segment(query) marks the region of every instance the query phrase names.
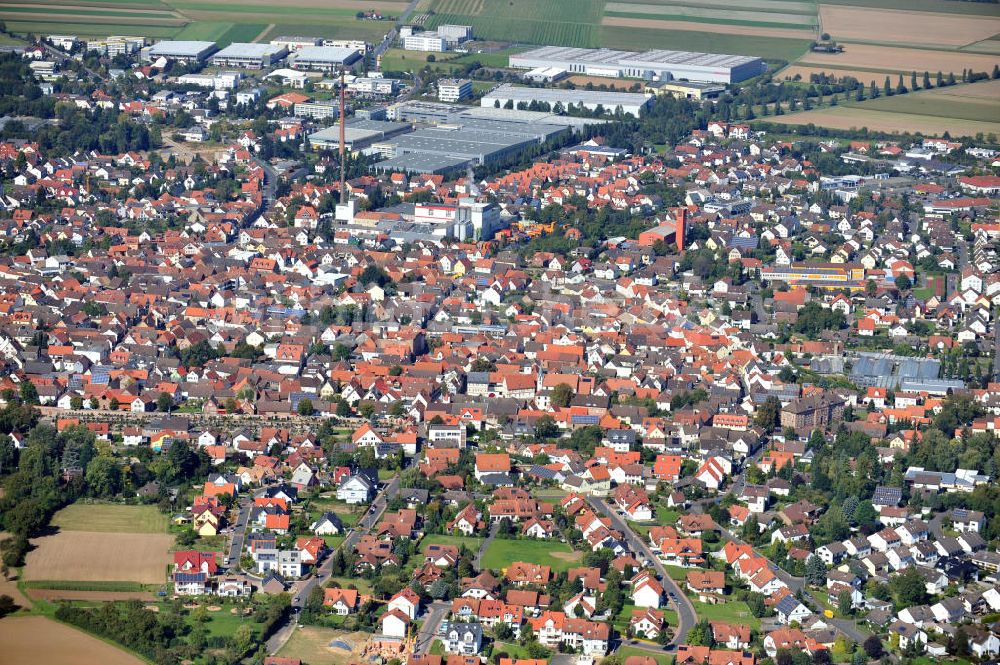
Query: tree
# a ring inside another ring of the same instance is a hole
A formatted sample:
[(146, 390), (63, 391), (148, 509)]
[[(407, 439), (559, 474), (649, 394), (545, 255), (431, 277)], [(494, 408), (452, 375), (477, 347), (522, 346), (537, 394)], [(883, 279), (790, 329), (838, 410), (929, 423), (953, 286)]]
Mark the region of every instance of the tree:
[(851, 614), (853, 610), (853, 603), (850, 592), (845, 590), (838, 595), (838, 612), (842, 615), (847, 616)]
[(877, 635), (871, 635), (863, 642), (863, 649), (865, 653), (870, 659), (875, 660), (881, 658), (884, 652), (883, 646), (881, 641)]
[(534, 430), (536, 437), (542, 439), (555, 438), (559, 432), (558, 426), (553, 418), (549, 415), (542, 415), (536, 422)]
[(0, 596), (0, 619), (16, 611), (18, 607), (11, 596), (4, 594)]
[(888, 586), (897, 606), (901, 608), (924, 604), (928, 597), (925, 580), (913, 566), (890, 578)]
[(194, 530), (189, 528), (178, 534), (176, 538), (176, 543), (178, 547), (187, 548), (194, 546), (198, 539), (198, 534)]
[(337, 404), (336, 415), (339, 417), (345, 418), (351, 416), (352, 412), (350, 404), (345, 400), (339, 400)]
[(27, 404), (38, 404), (38, 394), (37, 389), (33, 383), (29, 380), (24, 380), (21, 384), (19, 389), (20, 399)]
[(88, 488), (93, 495), (103, 498), (112, 498), (122, 491), (122, 475), (120, 466), (113, 458), (98, 456), (91, 460), (86, 468), (85, 477)]
[(551, 398), (552, 406), (555, 407), (564, 408), (569, 406), (573, 397), (573, 390), (567, 383), (559, 383), (552, 391)]
[(74, 394), (70, 399), (70, 403), (71, 409), (76, 410), (82, 409), (84, 404), (82, 396), (78, 394)]
[(311, 400), (307, 398), (304, 398), (299, 401), (297, 408), (297, 413), (301, 416), (312, 416), (315, 411), (313, 404)]
[(754, 415), (754, 423), (768, 432), (772, 431), (779, 421), (781, 408), (781, 403), (776, 397), (770, 396), (765, 401), (757, 410)]
[(910, 289), (912, 285), (911, 281), (907, 275), (904, 274), (897, 277), (895, 281), (895, 285), (899, 291), (906, 291)]
[(157, 399), (157, 410), (161, 412), (170, 412), (173, 406), (173, 400), (169, 394), (165, 392), (161, 392)]
[(805, 577), (807, 582), (814, 586), (824, 586), (826, 582), (827, 572), (826, 564), (817, 556), (813, 555), (807, 559), (805, 569)]

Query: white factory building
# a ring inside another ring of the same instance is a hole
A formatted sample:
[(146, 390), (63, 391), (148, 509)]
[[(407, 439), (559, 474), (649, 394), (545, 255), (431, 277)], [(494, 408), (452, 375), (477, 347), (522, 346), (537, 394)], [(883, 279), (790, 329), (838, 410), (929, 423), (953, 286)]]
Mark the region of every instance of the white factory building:
[(288, 57), (290, 67), (297, 69), (309, 69), (325, 71), (332, 71), (352, 64), (361, 58), (361, 54), (355, 49), (338, 47), (318, 46), (311, 46), (298, 49)]
[(643, 52), (547, 46), (509, 56), (509, 66), (516, 69), (534, 70), (538, 68), (561, 68), (572, 74), (621, 78), (633, 78), (651, 80), (667, 80), (680, 79), (721, 83), (735, 83), (754, 77), (766, 71), (766, 65), (760, 57), (663, 50), (652, 50)]
[(612, 114), (620, 107), (623, 113), (639, 117), (653, 99), (652, 94), (559, 89), (536, 88), (515, 86), (510, 84), (503, 84), (481, 97), (481, 107), (505, 108), (510, 101), (515, 109), (522, 105), (528, 105), (533, 101), (549, 105), (549, 110), (555, 109), (557, 104), (566, 110), (570, 104), (576, 107), (582, 106), (593, 112), (600, 108)]
[(215, 66), (263, 69), (281, 61), (288, 53), (287, 47), (273, 44), (253, 43), (232, 43), (213, 55), (209, 60)]

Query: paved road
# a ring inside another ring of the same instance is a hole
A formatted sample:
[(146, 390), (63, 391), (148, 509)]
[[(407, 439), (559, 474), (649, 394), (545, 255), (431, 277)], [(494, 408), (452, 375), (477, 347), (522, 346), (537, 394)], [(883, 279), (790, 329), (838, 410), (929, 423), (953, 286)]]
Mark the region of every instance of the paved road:
[(277, 170), (272, 167), (267, 161), (254, 157), (253, 160), (255, 164), (262, 168), (265, 173), (261, 214), (267, 212), (274, 204), (277, 184), (279, 176)]
[(495, 538), (499, 530), (500, 522), (498, 521), (492, 523), (489, 529), (488, 535), (477, 552), (473, 562), (474, 568), (478, 571), (482, 570), (481, 560), (489, 546)]
[(693, 605), (678, 585), (673, 581), (660, 561), (646, 544), (643, 538), (639, 537), (623, 519), (602, 499), (591, 496), (587, 500), (596, 511), (605, 515), (611, 520), (613, 527), (622, 532), (633, 551), (637, 554), (649, 560), (660, 577), (661, 582), (668, 594), (672, 594), (671, 601), (678, 613), (678, 621), (671, 644), (683, 644), (687, 634), (697, 623), (697, 618)]
[(428, 609), (423, 622), (417, 636), (414, 646), (414, 655), (418, 656), (426, 654), (432, 645), (435, 637), (442, 622), (447, 616), (451, 606), (447, 601), (434, 601)]
[[(267, 642), (267, 652), (273, 655), (282, 647), (294, 631), (298, 612), (301, 610), (311, 591), (329, 577), (332, 564), (332, 556), (327, 556), (314, 573), (306, 579), (293, 583), (290, 590), (292, 596), (291, 611), (281, 626)], [(359, 521), (356, 527), (352, 529), (339, 547), (351, 550), (363, 534), (375, 526), (385, 511), (389, 500), (398, 493), (400, 481), (397, 475), (389, 482), (372, 503), (370, 509)]]

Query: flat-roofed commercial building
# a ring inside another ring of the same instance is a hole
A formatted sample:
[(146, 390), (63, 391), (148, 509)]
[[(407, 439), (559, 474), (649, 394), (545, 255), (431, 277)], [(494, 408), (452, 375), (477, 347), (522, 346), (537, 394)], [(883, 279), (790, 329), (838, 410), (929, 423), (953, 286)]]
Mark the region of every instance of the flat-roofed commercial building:
[(447, 40), (436, 33), (417, 33), (403, 39), (403, 46), (404, 50), (436, 52), (443, 52), (448, 50), (448, 45)]
[[(407, 123), (351, 118), (345, 123), (345, 144), (346, 148), (353, 151), (365, 149), (375, 143), (398, 135), (411, 129), (411, 125)], [(330, 149), (339, 147), (340, 124), (339, 123), (309, 135), (309, 143), (315, 148)]]
[(216, 43), (209, 41), (179, 41), (169, 40), (159, 42), (143, 50), (144, 60), (152, 60), (162, 57), (167, 59), (185, 62), (194, 61), (202, 62), (217, 50)]
[(652, 50), (641, 52), (549, 46), (509, 56), (509, 65), (513, 68), (533, 70), (540, 67), (562, 67), (572, 74), (621, 78), (656, 79), (664, 80), (681, 79), (722, 83), (734, 83), (754, 77), (766, 71), (766, 65), (760, 57), (667, 50)]
[(510, 101), (516, 109), (521, 104), (525, 105), (535, 102), (547, 104), (551, 110), (560, 104), (565, 110), (571, 104), (577, 107), (582, 106), (592, 111), (602, 109), (612, 114), (620, 107), (623, 113), (638, 117), (652, 101), (653, 95), (647, 94), (578, 90), (552, 89), (521, 87), (508, 84), (503, 84), (482, 97), (481, 107), (504, 107)]
[(721, 84), (705, 82), (672, 80), (665, 81), (650, 82), (646, 84), (645, 91), (655, 94), (669, 95), (678, 98), (683, 98), (697, 100), (717, 98), (722, 95), (726, 89), (725, 85)]
[(270, 44), (242, 43), (233, 43), (213, 55), (210, 59), (211, 63), (217, 66), (261, 69), (279, 62), (287, 56), (289, 50), (285, 46)]
[(864, 287), (865, 270), (863, 266), (854, 264), (816, 263), (801, 263), (788, 266), (764, 266), (759, 270), (763, 281), (780, 281), (794, 284), (798, 283), (814, 285), (823, 288), (838, 288), (859, 289)]
[(296, 51), (302, 48), (320, 45), (322, 41), (320, 38), (297, 36), (280, 36), (270, 40), (270, 45), (285, 47), (289, 52)]
[(361, 58), (361, 54), (357, 50), (349, 48), (318, 46), (300, 48), (289, 56), (289, 63), (291, 67), (298, 69), (311, 69), (325, 71), (332, 71), (352, 64)]
[(438, 95), (438, 99), (443, 102), (457, 102), (472, 96), (472, 80), (462, 79), (441, 79), (437, 81)]

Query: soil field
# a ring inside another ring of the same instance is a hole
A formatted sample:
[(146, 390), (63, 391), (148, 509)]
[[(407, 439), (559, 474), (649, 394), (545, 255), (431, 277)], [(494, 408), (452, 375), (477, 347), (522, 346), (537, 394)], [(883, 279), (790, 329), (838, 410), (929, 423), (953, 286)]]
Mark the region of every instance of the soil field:
[(6, 617), (0, 624), (0, 665), (23, 665), (27, 663), (49, 663), (61, 665), (92, 665), (97, 662), (106, 665), (144, 665), (144, 661), (83, 632), (41, 616)]
[[(983, 2), (957, 2), (953, 0), (863, 0), (864, 5), (875, 8), (886, 9), (937, 12), (949, 14), (969, 15), (1000, 16), (1000, 5)], [(823, 4), (856, 6), (861, 4), (862, 0), (822, 0)]]
[(829, 33), (833, 39), (840, 41), (892, 42), (931, 46), (960, 46), (987, 39), (1000, 32), (1000, 18), (991, 18), (979, 16), (961, 16), (915, 11), (898, 11), (857, 7), (821, 5), (820, 9), (823, 31)]
[(995, 63), (1000, 62), (998, 57), (981, 54), (925, 50), (861, 44), (849, 44), (841, 54), (808, 53), (795, 64), (830, 65), (851, 68), (866, 68), (877, 64), (879, 68), (906, 73), (928, 71), (934, 73), (941, 70), (944, 74), (953, 73), (960, 75), (963, 69), (970, 68), (978, 72), (991, 72)]
[(101, 602), (122, 601), (136, 599), (146, 601), (156, 601), (155, 594), (148, 592), (124, 592), (90, 591), (60, 590), (52, 589), (30, 589), (28, 594), (34, 598), (51, 601), (56, 600), (90, 601)]
[(593, 76), (579, 75), (575, 75), (565, 79), (577, 86), (583, 87), (590, 83), (595, 86), (605, 85), (610, 89), (615, 89), (623, 91), (629, 91), (632, 86), (640, 82), (635, 80), (625, 79), (617, 79)]
[(813, 124), (834, 129), (858, 129), (866, 126), (869, 130), (887, 132), (919, 132), (928, 136), (939, 136), (946, 131), (953, 136), (973, 136), (978, 133), (1000, 133), (1000, 122), (987, 122), (946, 118), (913, 114), (906, 114), (842, 106), (840, 107), (816, 110), (785, 115), (778, 118), (769, 117), (766, 121), (797, 125)]
[(28, 553), (23, 577), (28, 580), (121, 581), (130, 581), (148, 584), (160, 584), (166, 580), (166, 568), (171, 560), (169, 550), (175, 538), (167, 534), (101, 533), (77, 531), (65, 531), (31, 541), (36, 548)]
[[(362, 649), (369, 636), (364, 633), (351, 633), (335, 629), (310, 626), (306, 626), (295, 630), (283, 647), (279, 650), (278, 655), (285, 657), (297, 658), (307, 663), (342, 665), (351, 662), (360, 662), (362, 655)], [(334, 640), (350, 647), (350, 650), (328, 646)]]
[(852, 77), (867, 85), (872, 81), (881, 86), (884, 82), (886, 74), (898, 78), (898, 72), (878, 71), (870, 71), (851, 69), (842, 69), (831, 67), (799, 65), (793, 65), (779, 71), (774, 77), (780, 80), (793, 78), (797, 75), (801, 76), (801, 81), (809, 83), (811, 74), (825, 74), (839, 78)]
[(719, 34), (734, 35), (752, 35), (764, 37), (801, 39), (806, 38), (812, 38), (812, 30), (755, 26), (732, 25), (689, 21), (652, 19), (618, 16), (605, 16), (602, 20), (602, 25), (613, 27), (657, 29), (662, 30), (680, 30), (714, 32)]
[(647, 15), (667, 18), (676, 17), (684, 17), (719, 21), (725, 23), (756, 22), (808, 26), (814, 26), (816, 22), (815, 16), (811, 15), (772, 11), (724, 9), (713, 7), (691, 7), (680, 5), (658, 5), (622, 2), (610, 2), (605, 7), (606, 14)]
[(154, 506), (138, 506), (74, 503), (57, 512), (52, 518), (51, 525), (65, 531), (78, 531), (120, 533), (165, 533), (168, 526), (168, 517), (162, 513)]

